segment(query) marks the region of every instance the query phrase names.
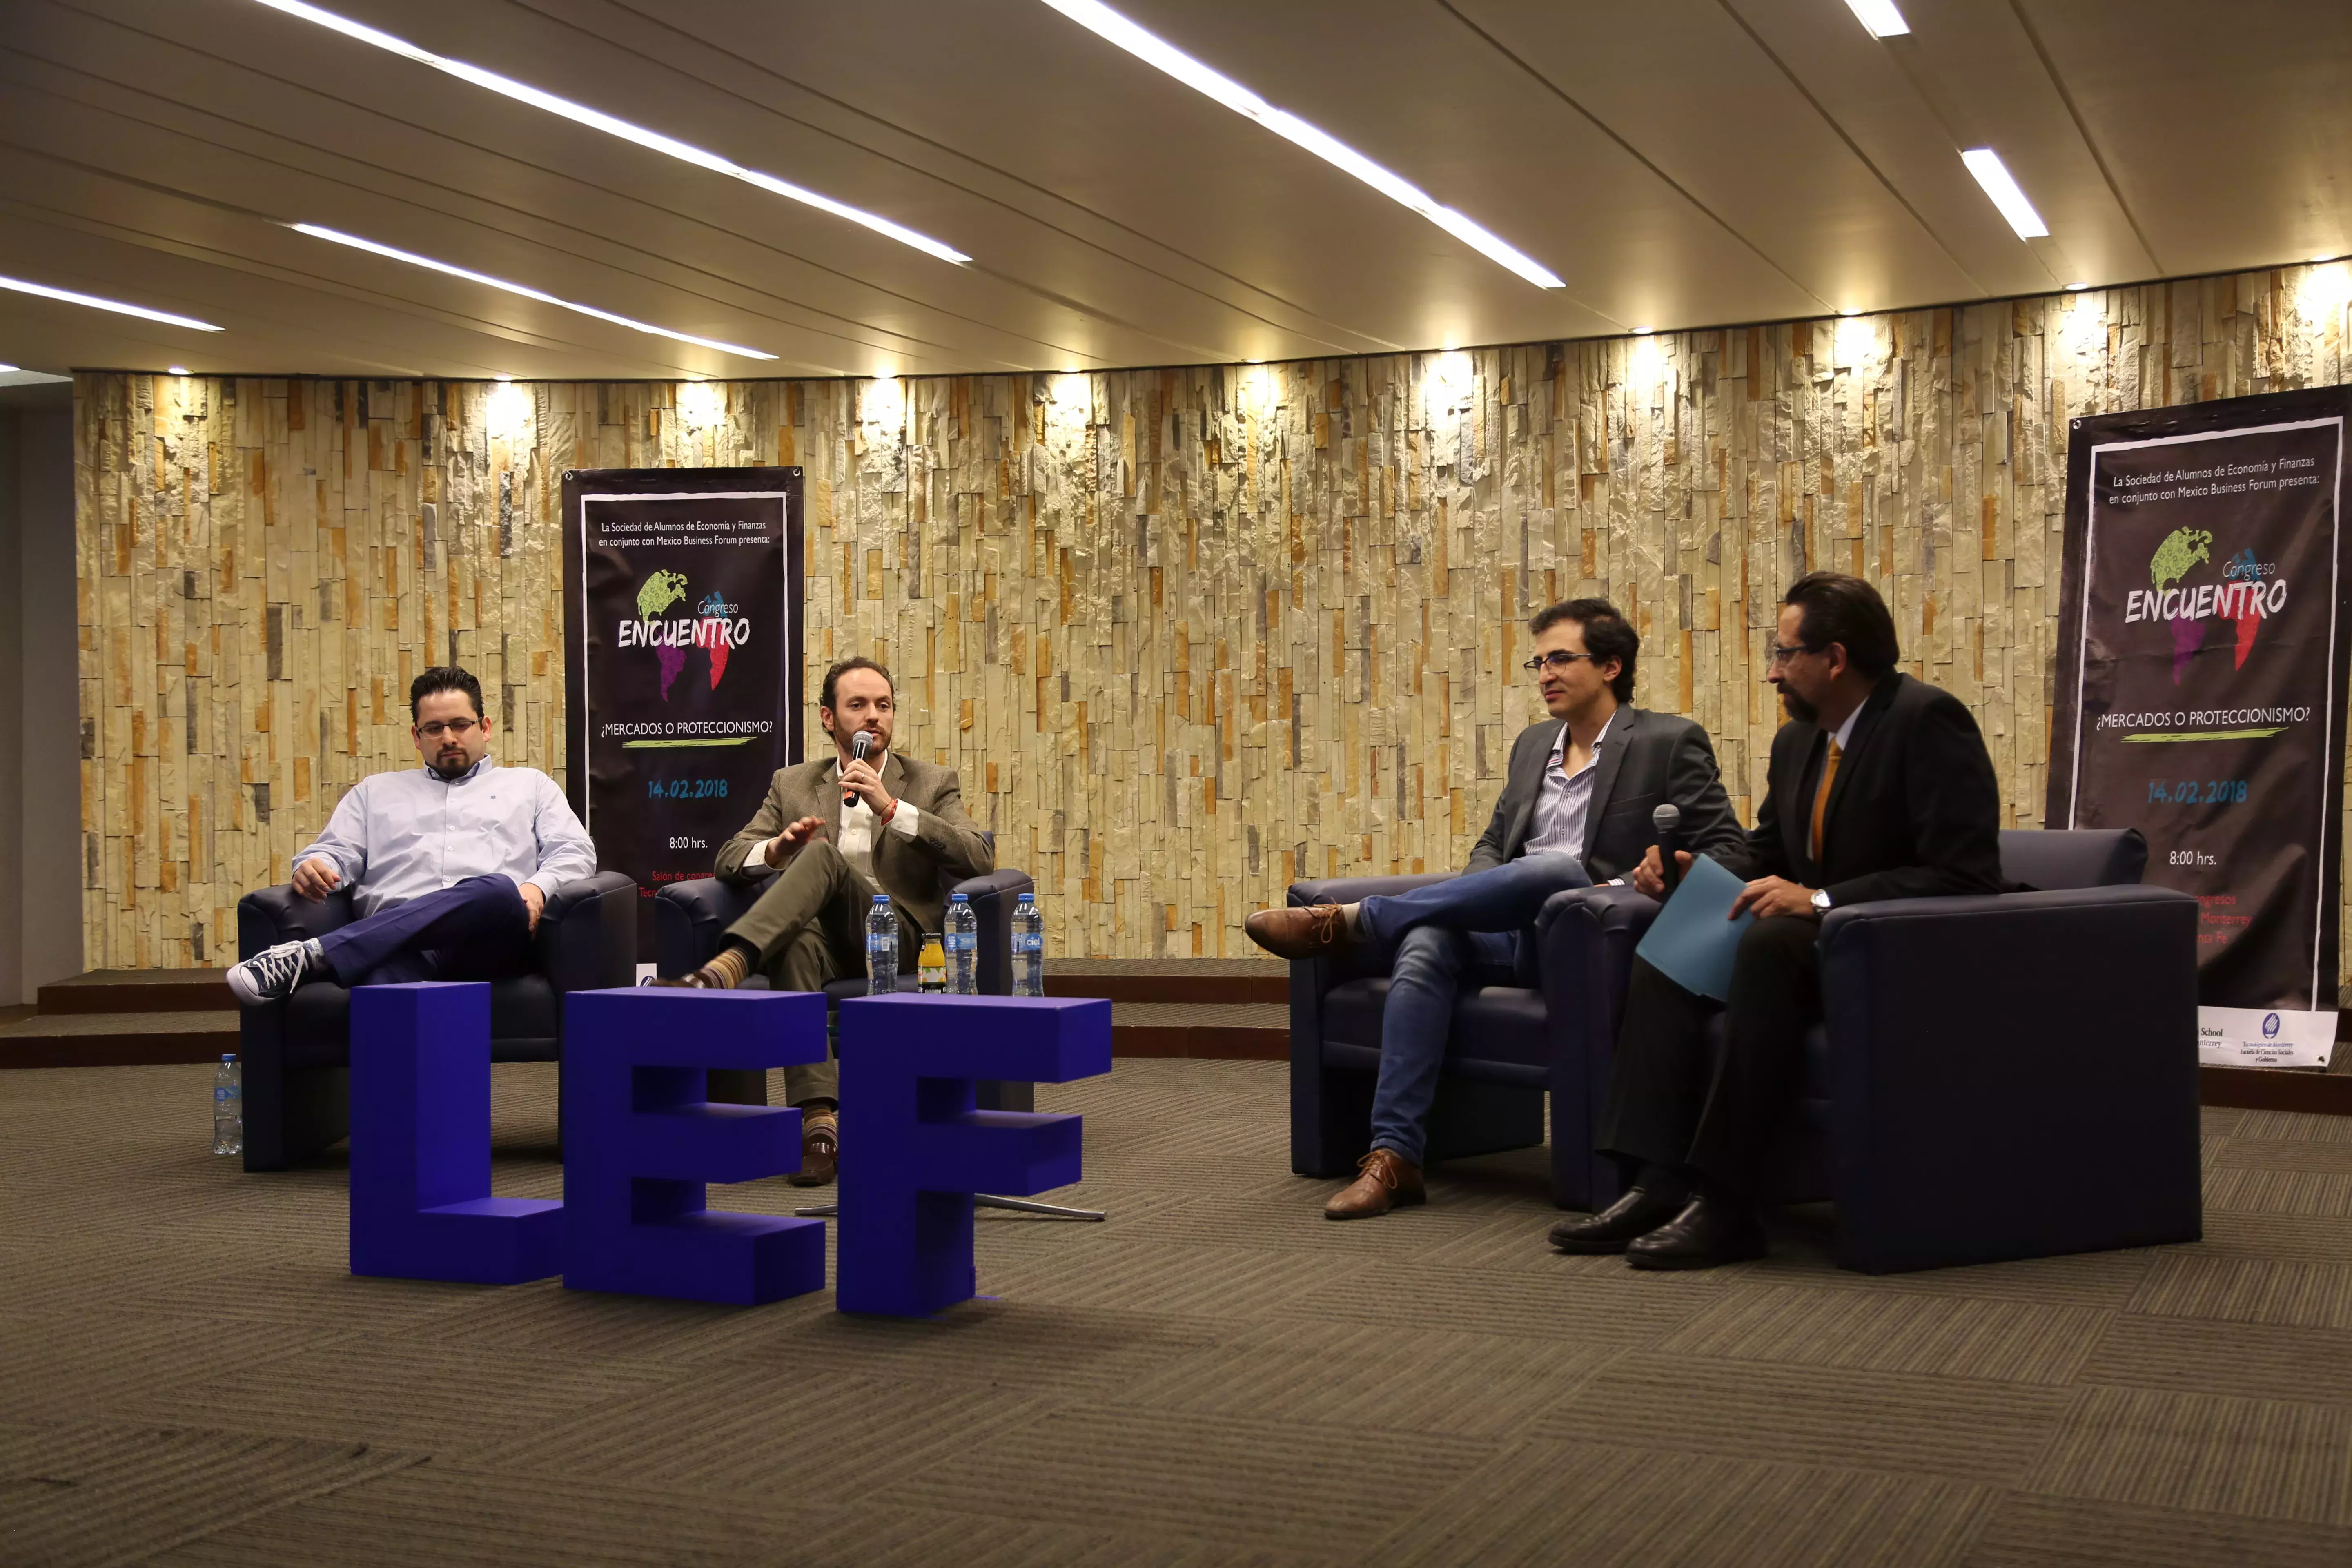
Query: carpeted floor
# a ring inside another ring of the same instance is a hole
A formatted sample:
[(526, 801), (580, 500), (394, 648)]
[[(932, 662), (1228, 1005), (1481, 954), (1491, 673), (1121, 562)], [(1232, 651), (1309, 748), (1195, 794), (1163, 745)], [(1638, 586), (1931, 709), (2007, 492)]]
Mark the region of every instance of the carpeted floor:
[[(256, 1178), (206, 1154), (209, 1072), (201, 1067), (22, 1071), (0, 1081), (0, 1563), (211, 1564), (2343, 1564), (2352, 1561), (2352, 1120), (2209, 1112), (2209, 1239), (2198, 1246), (1871, 1280), (1826, 1264), (1826, 1214), (1790, 1215), (1769, 1261), (1702, 1276), (1654, 1277), (1549, 1253), (1539, 1157), (1502, 1157), (1444, 1173), (1429, 1208), (1344, 1226), (1318, 1217), (1329, 1186), (1287, 1174), (1284, 1069), (1276, 1064), (1125, 1060), (1108, 1079), (1042, 1092), (1043, 1107), (1087, 1113), (1088, 1180), (1074, 1194), (1113, 1210), (1106, 1226), (983, 1217), (980, 1300), (921, 1323), (849, 1320), (823, 1295), (747, 1311), (569, 1293), (551, 1282), (504, 1289), (353, 1279), (344, 1270), (344, 1173), (338, 1164)], [(497, 1069), (500, 1190), (553, 1197), (550, 1068)], [(804, 1195), (776, 1182), (713, 1191), (725, 1206), (787, 1208)]]

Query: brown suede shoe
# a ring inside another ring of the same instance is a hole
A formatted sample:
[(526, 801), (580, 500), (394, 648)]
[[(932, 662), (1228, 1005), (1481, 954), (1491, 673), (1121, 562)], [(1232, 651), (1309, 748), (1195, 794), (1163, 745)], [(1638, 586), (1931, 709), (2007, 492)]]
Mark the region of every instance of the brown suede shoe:
[(1422, 1170), (1388, 1149), (1373, 1149), (1360, 1161), (1360, 1176), (1329, 1201), (1324, 1209), (1328, 1219), (1342, 1220), (1380, 1215), (1395, 1207), (1425, 1203), (1426, 1196)]
[(1244, 932), (1260, 946), (1282, 958), (1297, 960), (1336, 952), (1354, 945), (1355, 939), (1339, 904), (1319, 904), (1311, 906), (1277, 908), (1255, 912), (1245, 920)]
[(817, 1186), (834, 1182), (837, 1172), (838, 1131), (836, 1112), (803, 1113), (801, 1170), (788, 1175), (789, 1184), (798, 1186)]

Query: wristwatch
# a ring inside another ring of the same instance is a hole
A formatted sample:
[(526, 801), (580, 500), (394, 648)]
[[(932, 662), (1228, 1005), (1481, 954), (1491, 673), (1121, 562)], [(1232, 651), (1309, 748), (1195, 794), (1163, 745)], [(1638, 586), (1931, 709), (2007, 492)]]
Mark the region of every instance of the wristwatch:
[(1826, 889), (1818, 889), (1812, 892), (1811, 899), (1811, 906), (1816, 916), (1827, 913), (1832, 906), (1831, 897)]

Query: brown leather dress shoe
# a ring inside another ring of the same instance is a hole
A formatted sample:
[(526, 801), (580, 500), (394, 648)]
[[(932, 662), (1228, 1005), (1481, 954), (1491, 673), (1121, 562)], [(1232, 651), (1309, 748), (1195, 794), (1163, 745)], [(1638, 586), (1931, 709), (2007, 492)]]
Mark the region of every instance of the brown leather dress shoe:
[(1355, 940), (1339, 904), (1319, 904), (1301, 908), (1288, 907), (1259, 910), (1246, 918), (1244, 931), (1257, 945), (1285, 959), (1303, 959), (1336, 952), (1353, 945)]
[(643, 984), (648, 986), (665, 988), (707, 988), (706, 984), (698, 973), (677, 978), (667, 978), (656, 977), (647, 979)]
[(1373, 1149), (1360, 1161), (1360, 1178), (1328, 1202), (1325, 1212), (1328, 1219), (1339, 1220), (1376, 1216), (1394, 1207), (1423, 1204), (1426, 1196), (1422, 1170), (1388, 1149)]
[(838, 1137), (837, 1112), (803, 1113), (801, 1170), (788, 1175), (789, 1184), (798, 1186), (817, 1186), (834, 1182), (837, 1172)]

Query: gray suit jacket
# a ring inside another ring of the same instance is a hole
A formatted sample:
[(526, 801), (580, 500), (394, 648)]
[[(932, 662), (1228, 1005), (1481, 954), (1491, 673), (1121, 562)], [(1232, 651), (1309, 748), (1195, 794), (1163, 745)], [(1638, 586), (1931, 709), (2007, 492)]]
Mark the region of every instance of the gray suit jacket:
[[(1681, 809), (1680, 846), (1695, 853), (1711, 853), (1718, 859), (1745, 848), (1745, 839), (1725, 792), (1706, 733), (1697, 723), (1681, 717), (1621, 705), (1600, 744), (1582, 857), (1586, 870), (1596, 884), (1623, 876), (1638, 864), (1657, 838), (1651, 816), (1656, 805), (1672, 803)], [(1506, 784), (1488, 826), (1471, 854), (1465, 872), (1489, 868), (1522, 855), (1530, 834), (1545, 767), (1564, 723), (1550, 720), (1529, 726), (1516, 739), (1509, 760)]]
[[(898, 754), (895, 750), (886, 753), (881, 773), (884, 787), (896, 798), (914, 806), (920, 815), (912, 838), (889, 826), (877, 829), (873, 858), (877, 883), (927, 932), (941, 931), (945, 903), (942, 877), (960, 881), (994, 869), (993, 847), (963, 810), (956, 771)], [(777, 771), (756, 816), (719, 850), (716, 868), (719, 877), (740, 883), (774, 874), (761, 861), (746, 861), (760, 846), (802, 816), (823, 818), (829, 841), (839, 843), (843, 802), (833, 756)]]

